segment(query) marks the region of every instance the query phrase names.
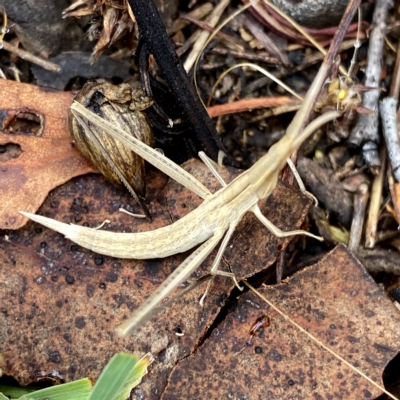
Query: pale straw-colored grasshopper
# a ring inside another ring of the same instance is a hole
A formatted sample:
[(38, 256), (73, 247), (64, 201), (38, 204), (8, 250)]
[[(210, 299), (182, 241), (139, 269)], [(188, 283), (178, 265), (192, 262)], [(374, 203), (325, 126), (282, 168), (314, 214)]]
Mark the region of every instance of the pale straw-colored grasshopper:
[[(76, 243), (99, 253), (119, 258), (163, 258), (177, 253), (184, 252), (200, 244), (198, 248), (177, 267), (174, 271), (138, 309), (133, 316), (116, 329), (121, 336), (126, 336), (154, 315), (153, 311), (177, 286), (188, 278), (191, 274), (223, 239), (211, 269), (211, 274), (231, 277), (237, 283), (233, 273), (217, 270), (221, 258), (235, 228), (245, 213), (251, 211), (275, 236), (282, 237), (300, 234), (316, 237), (308, 232), (299, 230), (284, 232), (267, 220), (258, 207), (259, 200), (268, 197), (276, 186), (279, 173), (285, 165), (290, 154), (298, 148), (313, 132), (324, 124), (340, 116), (340, 111), (330, 111), (318, 117), (303, 130), (302, 129), (329, 71), (329, 64), (332, 60), (332, 55), (328, 55), (313, 82), (300, 108), (288, 128), (285, 136), (270, 148), (269, 152), (265, 155), (253, 166), (228, 184), (219, 179), (223, 187), (213, 194), (192, 176), (168, 159), (122, 130), (116, 128), (111, 124), (85, 109), (81, 104), (75, 102), (70, 108), (82, 125), (94, 124), (119, 140), (149, 162), (203, 198), (203, 202), (199, 207), (171, 225), (153, 231), (136, 233), (119, 233), (97, 230), (81, 226), (65, 224), (45, 217), (24, 212), (22, 214), (39, 223), (61, 233)], [(205, 157), (201, 155), (212, 169), (212, 163)]]

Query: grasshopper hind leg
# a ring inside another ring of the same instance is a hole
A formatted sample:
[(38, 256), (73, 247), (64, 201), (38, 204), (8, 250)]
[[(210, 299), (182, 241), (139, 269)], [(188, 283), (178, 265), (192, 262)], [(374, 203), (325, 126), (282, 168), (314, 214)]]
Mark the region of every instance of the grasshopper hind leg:
[[(234, 273), (230, 272), (223, 271), (218, 269), (221, 260), (227, 246), (236, 227), (237, 223), (233, 223), (228, 230), (221, 244), (215, 259), (211, 268), (210, 273), (212, 276), (219, 275), (229, 277), (233, 280), (236, 286), (242, 291), (244, 289), (239, 284)], [(203, 306), (206, 297), (211, 287), (213, 279), (210, 279), (208, 283), (207, 287), (203, 295), (200, 300), (200, 305)]]

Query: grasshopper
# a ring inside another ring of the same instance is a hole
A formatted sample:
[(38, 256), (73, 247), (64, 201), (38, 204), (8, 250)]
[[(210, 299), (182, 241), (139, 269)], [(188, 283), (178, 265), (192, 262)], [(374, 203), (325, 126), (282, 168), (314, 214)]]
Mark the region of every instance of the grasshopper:
[(200, 155), (222, 184), (222, 188), (213, 194), (192, 176), (172, 161), (120, 129), (87, 110), (81, 104), (74, 102), (70, 108), (82, 125), (89, 127), (88, 123), (95, 124), (172, 178), (192, 190), (204, 200), (199, 207), (171, 225), (153, 231), (136, 233), (119, 233), (97, 230), (81, 226), (65, 224), (45, 217), (25, 212), (20, 212), (25, 216), (64, 235), (78, 244), (99, 253), (119, 258), (132, 258), (136, 259), (161, 258), (189, 250), (201, 244), (191, 255), (187, 257), (159, 287), (138, 309), (133, 316), (117, 328), (117, 333), (124, 337), (133, 332), (138, 326), (151, 318), (160, 302), (164, 299), (198, 267), (222, 240), (211, 270), (211, 275), (222, 275), (232, 278), (238, 286), (233, 273), (219, 270), (218, 267), (225, 249), (237, 225), (247, 211), (253, 212), (260, 222), (276, 236), (281, 237), (302, 234), (321, 239), (305, 231), (299, 230), (284, 232), (270, 222), (261, 212), (258, 206), (259, 200), (264, 199), (270, 195), (276, 186), (279, 173), (285, 165), (289, 156), (318, 128), (341, 115), (340, 111), (330, 111), (318, 117), (302, 131), (302, 127), (325, 80), (329, 69), (328, 63), (324, 61), (308, 92), (301, 107), (290, 124), (285, 134), (258, 162), (227, 185), (214, 169), (210, 160), (201, 152)]

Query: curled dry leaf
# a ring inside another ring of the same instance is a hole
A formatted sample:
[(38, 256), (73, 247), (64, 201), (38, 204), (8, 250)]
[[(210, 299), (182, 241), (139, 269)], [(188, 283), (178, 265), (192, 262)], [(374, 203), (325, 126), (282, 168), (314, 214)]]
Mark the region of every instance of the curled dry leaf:
[(73, 99), (73, 94), (65, 92), (54, 92), (31, 85), (0, 79), (0, 137), (0, 171), (1, 175), (0, 196), (0, 229), (17, 229), (23, 226), (27, 219), (17, 212), (21, 210), (28, 210), (35, 213), (51, 190), (69, 180), (73, 177), (95, 171), (74, 147), (67, 126), (67, 119), (68, 109)]

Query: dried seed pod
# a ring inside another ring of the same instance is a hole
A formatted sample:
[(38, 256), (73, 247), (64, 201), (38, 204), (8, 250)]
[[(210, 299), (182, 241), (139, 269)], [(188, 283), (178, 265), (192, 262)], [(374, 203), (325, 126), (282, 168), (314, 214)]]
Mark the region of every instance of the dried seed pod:
[[(113, 184), (117, 187), (126, 186), (134, 198), (138, 201), (147, 217), (150, 218), (150, 214), (141, 198), (145, 195), (145, 167), (143, 159), (95, 125), (78, 119), (69, 111), (69, 130), (76, 146), (89, 161)], [(153, 146), (153, 137), (151, 128), (147, 117), (143, 111), (152, 104), (152, 100), (144, 94), (141, 89), (134, 89), (128, 84), (115, 85), (108, 83), (91, 82), (86, 84), (74, 99), (88, 109), (122, 129), (131, 133), (135, 137), (150, 146)]]

